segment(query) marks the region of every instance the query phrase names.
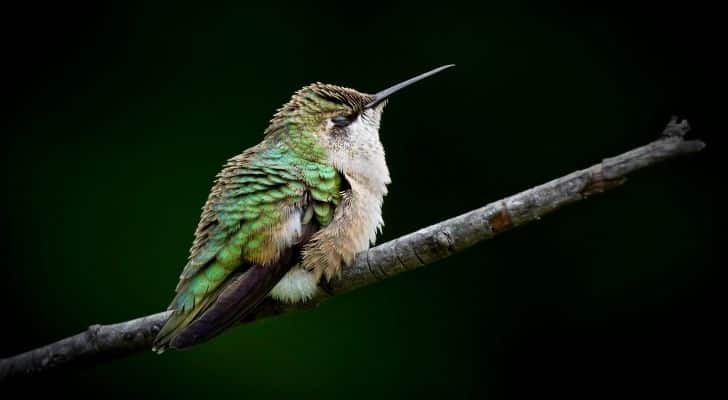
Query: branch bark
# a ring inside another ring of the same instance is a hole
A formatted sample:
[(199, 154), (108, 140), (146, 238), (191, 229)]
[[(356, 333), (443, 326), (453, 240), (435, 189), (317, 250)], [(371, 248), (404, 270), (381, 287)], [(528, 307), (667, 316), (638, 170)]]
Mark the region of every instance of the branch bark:
[[(435, 262), (518, 226), (535, 220), (562, 207), (621, 185), (629, 173), (681, 155), (698, 152), (706, 146), (702, 141), (683, 139), (689, 128), (688, 122), (672, 118), (658, 140), (614, 157), (605, 159), (595, 165), (489, 204), (483, 207), (408, 234), (360, 253), (353, 264), (343, 270), (342, 276), (323, 286), (318, 296), (305, 304), (287, 305), (267, 299), (254, 315), (249, 315), (241, 324), (284, 313), (313, 307), (330, 298), (353, 290)], [(86, 331), (34, 350), (0, 360), (0, 381), (58, 370), (62, 367), (87, 365), (124, 356), (150, 348), (156, 334), (169, 316), (167, 311), (112, 325), (92, 325)]]

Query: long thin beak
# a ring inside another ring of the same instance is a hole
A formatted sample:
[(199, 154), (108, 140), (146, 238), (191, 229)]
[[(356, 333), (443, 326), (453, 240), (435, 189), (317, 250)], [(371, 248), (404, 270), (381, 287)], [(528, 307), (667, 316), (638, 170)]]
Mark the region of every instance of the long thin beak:
[(391, 95), (403, 89), (404, 88), (424, 79), (436, 74), (444, 70), (454, 66), (454, 64), (448, 64), (450, 65), (445, 65), (424, 73), (402, 82), (388, 88), (379, 92), (374, 95), (374, 100), (367, 104), (364, 108), (370, 108), (376, 106)]

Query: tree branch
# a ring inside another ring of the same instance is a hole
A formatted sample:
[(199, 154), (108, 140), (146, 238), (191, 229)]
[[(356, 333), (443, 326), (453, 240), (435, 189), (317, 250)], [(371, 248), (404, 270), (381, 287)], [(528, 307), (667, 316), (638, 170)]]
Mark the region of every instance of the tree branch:
[[(703, 149), (706, 144), (697, 140), (684, 141), (684, 135), (690, 130), (687, 121), (680, 122), (673, 117), (658, 140), (615, 157), (605, 159), (600, 163), (487, 205), (483, 207), (408, 234), (360, 253), (353, 264), (343, 269), (342, 276), (323, 286), (319, 296), (303, 305), (285, 305), (268, 298), (254, 314), (239, 323), (248, 323), (267, 317), (314, 306), (329, 298), (435, 262), (520, 225), (533, 221), (564, 206), (624, 184), (626, 174), (677, 156), (697, 152)], [(91, 364), (124, 356), (150, 348), (156, 334), (169, 316), (167, 311), (112, 325), (92, 325), (86, 331), (40, 348), (12, 357), (0, 360), (0, 381), (15, 377), (29, 376), (66, 367)]]

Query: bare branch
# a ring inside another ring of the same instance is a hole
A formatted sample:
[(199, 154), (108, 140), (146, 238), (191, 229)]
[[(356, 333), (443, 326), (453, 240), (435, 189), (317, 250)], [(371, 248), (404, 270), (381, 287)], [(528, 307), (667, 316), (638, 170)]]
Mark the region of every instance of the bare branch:
[[(689, 129), (687, 122), (673, 118), (667, 126), (660, 139), (612, 158), (605, 159), (600, 163), (487, 205), (483, 207), (419, 230), (375, 247), (358, 255), (353, 265), (346, 267), (341, 277), (323, 286), (319, 296), (304, 305), (285, 305), (268, 298), (254, 314), (239, 323), (248, 323), (267, 317), (314, 306), (329, 298), (435, 262), (515, 227), (535, 220), (564, 206), (624, 184), (626, 174), (678, 156), (703, 150), (705, 143), (695, 140), (683, 140)], [(82, 333), (16, 356), (0, 360), (0, 381), (15, 377), (29, 376), (66, 367), (91, 364), (120, 357), (151, 348), (154, 337), (171, 312), (162, 312), (129, 321), (111, 325), (93, 325)]]

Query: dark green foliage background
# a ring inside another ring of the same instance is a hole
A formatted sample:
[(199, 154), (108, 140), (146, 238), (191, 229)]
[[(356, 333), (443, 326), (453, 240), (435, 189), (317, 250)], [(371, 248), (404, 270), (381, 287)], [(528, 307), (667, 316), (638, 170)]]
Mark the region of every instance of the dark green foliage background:
[[(7, 356), (76, 333), (90, 324), (117, 322), (162, 310), (168, 304), (212, 179), (225, 160), (259, 141), (270, 116), (297, 88), (317, 80), (372, 92), (441, 64), (455, 63), (458, 67), (395, 96), (385, 110), (381, 134), (394, 180), (384, 206), (386, 225), (380, 243), (652, 141), (673, 112), (689, 116), (699, 137), (710, 140), (718, 107), (708, 100), (719, 71), (713, 63), (715, 27), (687, 9), (671, 16), (621, 6), (594, 10), (573, 6), (474, 4), (428, 6), (420, 2), (375, 4), (329, 2), (313, 5), (302, 2), (251, 9), (234, 3), (212, 7), (126, 3), (94, 8), (61, 6), (10, 13), (8, 62), (14, 68), (11, 112), (4, 119), (3, 158), (5, 194), (2, 219), (4, 264), (0, 298), (5, 314), (0, 356)], [(703, 362), (717, 342), (717, 320), (725, 319), (715, 304), (723, 282), (716, 278), (715, 160), (711, 144), (705, 153), (635, 174), (625, 187), (565, 210), (437, 264), (333, 300), (315, 310), (268, 320), (238, 329), (194, 349), (157, 356), (149, 352), (23, 386), (111, 397), (205, 396), (337, 398), (515, 396), (526, 393), (582, 395), (692, 391), (718, 379)]]

